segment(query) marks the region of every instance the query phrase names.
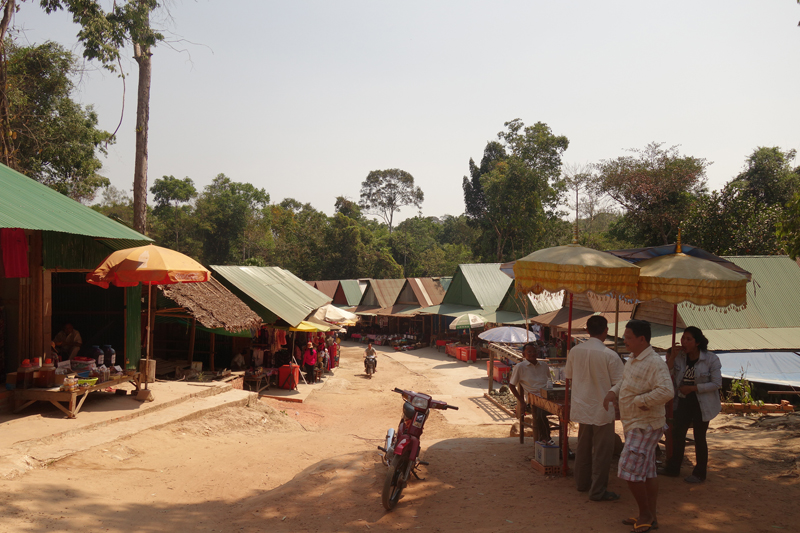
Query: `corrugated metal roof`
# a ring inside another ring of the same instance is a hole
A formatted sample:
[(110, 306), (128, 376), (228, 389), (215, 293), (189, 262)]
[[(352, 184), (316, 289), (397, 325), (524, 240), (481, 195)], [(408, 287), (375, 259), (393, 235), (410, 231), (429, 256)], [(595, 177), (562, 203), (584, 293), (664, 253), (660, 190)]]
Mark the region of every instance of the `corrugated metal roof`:
[(324, 280), (318, 281), (307, 282), (318, 290), (332, 299), (333, 299), (339, 284), (339, 280)]
[(459, 265), (445, 296), (441, 302), (444, 303), (474, 306), (485, 308), (492, 306), (497, 307), (501, 302), (507, 291), (509, 286), (513, 281), (500, 270), (500, 263), (492, 263), (488, 264), (465, 264)]
[(359, 304), (359, 308), (385, 308), (394, 304), (405, 282), (405, 279), (370, 279)]
[(0, 163), (0, 227), (51, 231), (111, 239), (128, 239), (139, 242), (152, 240), (147, 237), (5, 166)]
[(442, 287), (438, 279), (430, 278), (407, 278), (397, 298), (396, 303), (402, 303), (419, 307), (427, 307), (441, 303), (446, 292)]
[(527, 295), (528, 302), (526, 311), (526, 307), (525, 302), (522, 298), (516, 291), (515, 285), (513, 282), (509, 287), (505, 295), (498, 308), (499, 310), (508, 312), (517, 313), (524, 315), (527, 312), (528, 318), (560, 309), (562, 307), (563, 291), (553, 294), (546, 292), (538, 296), (531, 293)]
[(453, 278), (451, 277), (442, 277), (438, 279), (445, 292), (448, 290)]
[(340, 286), (345, 296), (348, 305), (356, 306), (360, 301), (363, 293), (362, 292), (358, 280), (340, 280)]
[(286, 270), (276, 267), (213, 266), (209, 267), (217, 274), (217, 278), (261, 316), (266, 323), (274, 323), (277, 316), (294, 327), (298, 325), (314, 310), (330, 302), (330, 298)]
[[(710, 308), (698, 308), (681, 303), (678, 309), (684, 324), (697, 326), (703, 330), (710, 329), (789, 328), (800, 327), (800, 269), (796, 263), (787, 256), (733, 256), (724, 258), (752, 273), (752, 280), (747, 286), (747, 307), (741, 311), (717, 312)], [(792, 347), (798, 348), (800, 344)]]

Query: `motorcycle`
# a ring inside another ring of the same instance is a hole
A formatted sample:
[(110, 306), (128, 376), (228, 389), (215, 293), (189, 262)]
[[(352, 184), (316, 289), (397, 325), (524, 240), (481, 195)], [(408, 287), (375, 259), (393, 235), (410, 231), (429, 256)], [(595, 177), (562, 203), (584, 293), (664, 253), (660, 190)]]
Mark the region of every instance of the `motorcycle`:
[(388, 430), (384, 446), (377, 446), (384, 453), (381, 457), (382, 461), (388, 468), (382, 493), (382, 504), (387, 511), (391, 511), (397, 504), (411, 474), (419, 480), (416, 470), (420, 465), (428, 465), (427, 462), (419, 460), (419, 455), (421, 450), (420, 441), (424, 426), (431, 409), (451, 409), (458, 410), (457, 406), (449, 405), (445, 401), (434, 400), (431, 396), (421, 393), (395, 388), (393, 392), (400, 393), (404, 400), (403, 415), (396, 431), (392, 429)]
[(376, 367), (376, 359), (373, 357), (365, 357), (365, 369), (367, 376), (371, 379), (375, 371)]

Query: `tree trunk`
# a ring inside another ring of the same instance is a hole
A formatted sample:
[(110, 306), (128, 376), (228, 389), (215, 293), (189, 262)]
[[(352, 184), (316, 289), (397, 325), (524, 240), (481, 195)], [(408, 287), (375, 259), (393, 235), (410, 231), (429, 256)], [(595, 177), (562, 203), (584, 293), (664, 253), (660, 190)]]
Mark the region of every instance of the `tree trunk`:
[(2, 139), (1, 154), (3, 163), (11, 168), (16, 169), (17, 167), (14, 163), (12, 140), (11, 135), (10, 112), (7, 94), (7, 61), (5, 45), (5, 39), (12, 15), (14, 14), (16, 5), (16, 0), (5, 0), (3, 7), (3, 15), (0, 24), (0, 130), (1, 128), (0, 137)]
[(149, 104), (152, 68), (151, 59), (152, 55), (148, 46), (143, 46), (139, 44), (134, 44), (134, 57), (139, 67), (137, 99), (136, 130), (136, 145), (134, 179), (134, 228), (142, 234), (146, 234), (147, 183)]

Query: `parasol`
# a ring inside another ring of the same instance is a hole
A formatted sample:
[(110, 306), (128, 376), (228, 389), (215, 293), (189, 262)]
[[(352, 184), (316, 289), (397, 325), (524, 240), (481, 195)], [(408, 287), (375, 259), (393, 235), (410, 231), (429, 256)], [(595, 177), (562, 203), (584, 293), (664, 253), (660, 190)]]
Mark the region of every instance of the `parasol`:
[(508, 327), (501, 327), (493, 328), (478, 335), (480, 339), (492, 342), (514, 344), (521, 344), (538, 340), (535, 333), (523, 328), (506, 326)]
[(470, 313), (461, 315), (454, 319), (449, 326), (450, 329), (457, 330), (469, 329), (470, 339), (469, 347), (471, 353), (472, 343), (472, 329), (482, 327), (485, 325), (485, 321), (483, 317)]
[[(712, 260), (683, 254), (679, 230), (675, 253), (641, 261), (637, 265), (641, 268), (638, 286), (638, 300), (645, 301), (657, 299), (673, 304), (672, 341), (672, 349), (675, 350), (677, 322), (677, 304), (686, 302), (699, 306), (712, 306), (737, 310), (743, 309), (746, 305), (746, 286), (749, 280), (746, 276)], [(672, 455), (671, 425), (666, 439), (667, 445), (667, 458)], [(667, 416), (671, 418), (671, 403), (669, 403)]]
[(207, 282), (210, 278), (210, 271), (191, 258), (178, 252), (150, 244), (145, 246), (119, 250), (110, 255), (93, 271), (86, 275), (86, 282), (105, 288), (112, 284), (119, 287), (131, 287), (145, 282), (148, 287), (148, 310), (146, 359), (150, 360), (150, 294), (152, 284), (161, 285), (180, 283)]
[(353, 324), (358, 320), (358, 315), (337, 307), (331, 304), (326, 304), (315, 311), (312, 316), (317, 319), (336, 324)]
[[(577, 244), (577, 225), (572, 244), (538, 250), (515, 262), (513, 268), (515, 288), (518, 293), (529, 293), (540, 294), (545, 291), (551, 293), (565, 290), (570, 293), (569, 304), (569, 319), (567, 337), (567, 352), (570, 348), (571, 328), (574, 293), (582, 293), (590, 291), (596, 294), (633, 299), (637, 298), (637, 283), (639, 275), (639, 267), (605, 252), (584, 247)], [(566, 428), (562, 428), (561, 442), (563, 462), (562, 469), (563, 475), (567, 476), (568, 441), (566, 434)], [(568, 379), (566, 386), (565, 405), (566, 419), (569, 415), (569, 390), (570, 384)], [(521, 436), (525, 433), (521, 430)]]

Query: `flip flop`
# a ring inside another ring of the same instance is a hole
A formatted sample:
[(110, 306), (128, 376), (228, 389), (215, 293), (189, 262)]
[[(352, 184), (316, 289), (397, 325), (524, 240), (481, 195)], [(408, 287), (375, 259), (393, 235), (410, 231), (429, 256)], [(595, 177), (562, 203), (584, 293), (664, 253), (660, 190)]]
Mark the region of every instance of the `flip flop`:
[[(636, 523), (638, 524), (634, 524), (634, 529), (631, 530), (631, 533), (646, 533), (652, 530), (656, 529), (653, 524), (640, 524)], [(643, 527), (647, 529), (638, 531), (636, 530)]]
[[(635, 517), (631, 517), (629, 518), (621, 520), (624, 525), (636, 525), (636, 519)], [(655, 530), (659, 528), (657, 520), (654, 520), (651, 527), (654, 531)]]

